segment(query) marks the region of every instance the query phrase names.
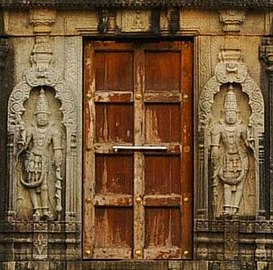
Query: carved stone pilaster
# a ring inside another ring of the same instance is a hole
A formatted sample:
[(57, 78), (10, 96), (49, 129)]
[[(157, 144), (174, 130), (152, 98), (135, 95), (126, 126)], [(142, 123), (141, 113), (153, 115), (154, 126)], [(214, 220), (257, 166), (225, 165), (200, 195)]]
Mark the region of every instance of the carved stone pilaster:
[(220, 11), (220, 20), (223, 24), (223, 31), (226, 32), (232, 32), (232, 33), (236, 32), (240, 32), (240, 27), (243, 22), (244, 22), (245, 18), (245, 11), (237, 10), (227, 10), (223, 11)]
[(266, 112), (267, 118), (266, 116), (265, 137), (265, 143), (267, 146), (265, 150), (265, 156), (269, 157), (266, 161), (266, 166), (264, 176), (265, 179), (268, 179), (264, 186), (267, 187), (267, 190), (270, 190), (270, 194), (265, 192), (265, 197), (270, 208), (270, 213), (271, 219), (273, 216), (273, 183), (272, 185), (273, 177), (273, 139), (272, 135), (273, 129), (273, 37), (268, 37), (263, 39), (260, 48), (260, 58), (264, 61), (266, 70), (267, 78), (266, 90), (264, 94), (265, 106)]

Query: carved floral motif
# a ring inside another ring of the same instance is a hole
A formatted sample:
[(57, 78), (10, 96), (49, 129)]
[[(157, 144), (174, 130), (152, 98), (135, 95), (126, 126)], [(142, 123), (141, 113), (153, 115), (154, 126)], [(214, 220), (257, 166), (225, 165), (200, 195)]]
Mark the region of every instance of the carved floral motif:
[(41, 256), (44, 252), (47, 247), (47, 240), (43, 234), (41, 233), (40, 232), (37, 236), (37, 239), (34, 240), (33, 245), (36, 248), (38, 256), (41, 257)]

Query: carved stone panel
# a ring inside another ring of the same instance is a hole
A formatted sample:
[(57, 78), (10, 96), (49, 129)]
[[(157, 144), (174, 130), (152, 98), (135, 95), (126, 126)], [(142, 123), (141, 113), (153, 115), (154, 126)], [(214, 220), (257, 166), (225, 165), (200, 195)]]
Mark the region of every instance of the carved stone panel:
[(140, 10), (132, 11), (134, 10), (130, 11), (121, 11), (117, 13), (117, 26), (120, 30), (122, 32), (146, 32), (150, 30), (150, 20), (151, 12), (149, 11)]
[(17, 200), (17, 217), (20, 219), (32, 219), (32, 215), (35, 220), (56, 218), (62, 212), (63, 160), (63, 154), (65, 150), (63, 143), (65, 140), (65, 130), (62, 124), (62, 116), (60, 110), (60, 105), (55, 98), (54, 92), (51, 88), (46, 89), (37, 87), (32, 90), (29, 97), (24, 106), (25, 110), (22, 116), (22, 120), (17, 126), (14, 146), (16, 158), (15, 162), (16, 166), (16, 175), (18, 191)]
[(232, 32), (232, 33), (241, 31), (240, 30), (240, 25), (244, 22), (245, 18), (245, 11), (235, 10), (226, 10), (220, 12), (220, 20), (223, 24), (223, 31), (226, 32)]
[[(200, 185), (208, 187), (209, 201), (209, 206), (207, 210), (207, 214), (211, 213), (215, 218), (223, 215), (232, 216), (236, 215), (245, 216), (257, 216), (263, 206), (258, 201), (260, 194), (260, 167), (263, 166), (263, 145), (261, 145), (261, 140), (264, 130), (264, 108), (262, 95), (260, 90), (254, 80), (250, 77), (247, 66), (243, 63), (240, 49), (231, 46), (222, 48), (219, 55), (219, 62), (216, 66), (215, 71), (215, 75), (208, 81), (200, 95), (199, 108), (199, 138), (200, 156), (204, 174)], [(196, 205), (206, 205), (206, 203), (199, 203)]]
[(30, 60), (32, 65), (25, 73), (21, 82), (16, 85), (9, 98), (8, 113), (9, 163), (10, 179), (8, 216), (9, 220), (19, 219), (19, 220), (68, 219), (75, 217), (74, 206), (64, 206), (66, 192), (70, 195), (69, 184), (73, 179), (75, 167), (76, 151), (75, 143), (77, 135), (74, 102), (70, 90), (53, 65), (53, 53), (50, 38), (46, 36), (36, 37)]

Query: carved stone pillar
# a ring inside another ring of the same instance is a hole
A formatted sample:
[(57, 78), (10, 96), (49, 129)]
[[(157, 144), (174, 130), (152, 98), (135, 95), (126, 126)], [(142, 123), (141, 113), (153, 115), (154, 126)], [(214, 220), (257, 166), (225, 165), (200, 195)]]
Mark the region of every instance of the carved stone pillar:
[[(265, 168), (264, 178), (266, 181), (264, 184), (265, 189), (264, 192), (264, 197), (269, 208), (271, 219), (273, 216), (273, 183), (272, 185), (273, 177), (273, 138), (272, 134), (273, 130), (273, 38), (269, 37), (263, 39), (262, 44), (260, 48), (260, 57), (263, 59), (266, 66), (267, 82), (267, 86), (264, 95), (266, 114), (267, 116), (265, 120), (266, 125), (265, 126), (265, 142), (267, 146), (265, 149), (265, 156), (270, 157), (265, 160), (266, 170)], [(270, 194), (265, 191), (270, 189)]]

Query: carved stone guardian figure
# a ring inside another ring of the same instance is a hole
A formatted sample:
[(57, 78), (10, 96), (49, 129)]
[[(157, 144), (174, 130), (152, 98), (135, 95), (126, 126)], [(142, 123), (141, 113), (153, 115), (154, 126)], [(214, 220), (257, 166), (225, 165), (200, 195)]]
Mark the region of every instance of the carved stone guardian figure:
[(59, 212), (62, 210), (61, 201), (61, 174), (62, 154), (61, 131), (57, 128), (55, 124), (50, 124), (48, 117), (50, 113), (48, 102), (44, 89), (41, 87), (37, 101), (35, 113), (35, 122), (25, 127), (23, 122), (21, 123), (17, 141), (18, 147), (17, 160), (23, 160), (22, 168), (23, 172), (20, 175), (20, 182), (29, 192), (33, 209), (33, 220), (46, 219), (52, 219), (53, 215), (49, 209), (49, 200), (48, 183), (49, 173), (53, 170), (55, 173), (56, 181), (55, 185), (56, 211)]
[(199, 104), (199, 112), (198, 141), (199, 145), (198, 176), (200, 180), (197, 184), (197, 188), (202, 196), (198, 196), (196, 203), (199, 218), (218, 218), (222, 216), (233, 216), (262, 218), (265, 214), (264, 193), (264, 148), (263, 144), (264, 132), (264, 104), (261, 90), (250, 74), (248, 66), (244, 62), (241, 50), (233, 38), (227, 38), (226, 42), (219, 52), (219, 62), (215, 67), (214, 74), (206, 83), (200, 95)]
[(245, 124), (240, 121), (238, 117), (238, 107), (235, 93), (232, 85), (230, 85), (224, 100), (224, 109), (223, 111), (224, 115), (223, 119), (212, 127), (211, 134), (211, 157), (213, 169), (213, 173), (212, 177), (213, 181), (213, 194), (214, 204), (217, 204), (218, 197), (217, 192), (218, 186), (222, 184), (223, 192), (223, 215), (234, 215), (238, 213), (247, 175), (249, 168), (249, 152), (254, 148), (252, 144), (253, 140), (251, 133)]

